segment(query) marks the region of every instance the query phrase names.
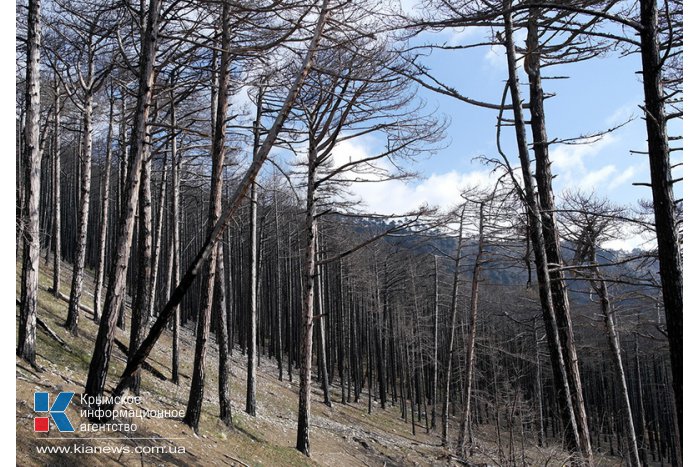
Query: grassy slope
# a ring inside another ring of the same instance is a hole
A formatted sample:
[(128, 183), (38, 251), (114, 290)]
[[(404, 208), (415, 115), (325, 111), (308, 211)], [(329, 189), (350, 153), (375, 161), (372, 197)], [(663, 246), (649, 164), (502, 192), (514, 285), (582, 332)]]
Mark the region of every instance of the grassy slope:
[[(136, 419), (137, 431), (128, 437), (126, 432), (91, 434), (97, 437), (117, 437), (117, 440), (87, 440), (80, 443), (96, 446), (185, 446), (186, 454), (112, 454), (86, 455), (37, 454), (36, 445), (68, 445), (74, 442), (53, 428), (50, 433), (33, 433), (33, 392), (39, 390), (55, 393), (62, 391), (82, 392), (97, 329), (88, 313), (81, 312), (79, 337), (71, 337), (62, 326), (67, 310), (67, 302), (54, 298), (47, 290), (50, 285), (50, 273), (42, 262), (38, 316), (70, 347), (66, 349), (39, 328), (37, 336), (37, 362), (42, 371), (36, 371), (18, 358), (16, 367), (17, 387), (17, 465), (254, 465), (327, 465), (335, 467), (357, 465), (423, 465), (448, 464), (452, 460), (440, 446), (438, 436), (425, 434), (424, 426), (417, 427), (418, 435), (412, 436), (410, 423), (401, 421), (399, 406), (382, 411), (376, 404), (371, 416), (367, 416), (367, 400), (363, 397), (358, 404), (334, 404), (332, 409), (322, 404), (322, 393), (315, 387), (312, 396), (311, 459), (294, 450), (296, 430), (297, 384), (277, 381), (275, 363), (263, 357), (258, 375), (258, 416), (254, 418), (245, 414), (245, 357), (238, 352), (233, 355), (232, 399), (234, 410), (234, 426), (231, 430), (218, 421), (217, 370), (217, 351), (212, 338), (207, 357), (208, 370), (207, 388), (199, 434), (195, 434), (178, 419)], [(169, 377), (171, 333), (165, 332), (149, 360), (154, 372), (145, 372), (142, 381), (143, 408), (152, 409), (184, 409), (187, 402), (194, 344), (192, 329), (186, 327), (181, 334), (181, 382), (179, 386), (157, 377), (155, 372)], [(534, 465), (543, 465), (546, 457), (562, 466), (561, 451), (552, 449), (544, 451), (527, 451), (527, 456)], [(108, 379), (109, 391), (126, 363), (124, 353), (115, 347)], [(88, 421), (80, 419), (77, 394), (67, 413), (74, 426)], [(117, 340), (128, 345), (128, 308), (126, 330), (117, 330)], [(70, 265), (65, 265), (64, 288), (69, 286)], [(493, 452), (494, 447), (485, 442), (481, 448), (484, 453)], [(129, 437), (166, 438), (171, 440), (136, 440)], [(489, 456), (479, 455), (471, 460), (485, 463)], [(339, 388), (333, 387), (334, 401), (340, 401)], [(91, 305), (91, 293), (84, 293), (84, 303)], [(93, 291), (92, 281), (87, 279), (85, 291)], [(91, 435), (77, 432), (69, 435), (83, 437)], [(488, 438), (487, 433), (480, 433), (480, 438)], [(43, 439), (53, 435), (60, 439)], [(19, 291), (19, 271), (16, 286)]]

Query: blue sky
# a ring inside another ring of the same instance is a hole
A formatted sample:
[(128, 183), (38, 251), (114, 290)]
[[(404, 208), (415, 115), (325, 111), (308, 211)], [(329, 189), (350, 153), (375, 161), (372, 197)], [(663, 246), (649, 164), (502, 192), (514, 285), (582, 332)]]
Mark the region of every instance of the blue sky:
[[(632, 186), (632, 182), (649, 182), (647, 156), (630, 154), (630, 150), (644, 151), (646, 146), (645, 128), (639, 107), (643, 102), (643, 91), (640, 76), (635, 73), (641, 67), (638, 53), (622, 57), (614, 53), (578, 63), (546, 68), (543, 76), (566, 76), (570, 79), (544, 80), (545, 92), (557, 94), (545, 102), (548, 138), (570, 138), (601, 131), (624, 122), (633, 117), (632, 121), (599, 141), (581, 145), (551, 145), (550, 150), (556, 191), (579, 188), (609, 198), (619, 204), (636, 205), (638, 200), (651, 198), (649, 187)], [(421, 88), (419, 94), (429, 105), (452, 119), (446, 133), (446, 147), (430, 158), (420, 161), (409, 167), (423, 176), (411, 182), (387, 182), (379, 184), (364, 184), (355, 191), (373, 211), (392, 213), (416, 207), (423, 202), (444, 207), (458, 202), (460, 189), (469, 184), (489, 183), (488, 169), (472, 158), (479, 155), (497, 157), (495, 134), (496, 111), (477, 107)], [(473, 99), (494, 103), (500, 102), (507, 70), (502, 47), (481, 47), (467, 50), (435, 51), (423, 60), (435, 77)], [(471, 30), (456, 30), (432, 35), (436, 42), (461, 43), (480, 42), (488, 31), (475, 28)], [(513, 165), (517, 165), (514, 132), (506, 128), (502, 136), (502, 144)], [(375, 145), (370, 139), (336, 151), (371, 153)], [(642, 240), (635, 238), (614, 245), (623, 249), (639, 245)], [(681, 123), (675, 123), (668, 129), (671, 135), (681, 135)], [(527, 82), (521, 70), (521, 85), (526, 96)], [(673, 155), (674, 161), (680, 161), (683, 155), (679, 152)], [(524, 36), (521, 31), (515, 38), (522, 43)], [(682, 187), (679, 183), (676, 189), (680, 198)]]

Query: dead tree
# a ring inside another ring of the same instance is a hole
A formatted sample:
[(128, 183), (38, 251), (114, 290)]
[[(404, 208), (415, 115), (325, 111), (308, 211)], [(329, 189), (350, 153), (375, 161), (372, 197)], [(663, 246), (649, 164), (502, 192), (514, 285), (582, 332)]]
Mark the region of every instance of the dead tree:
[(155, 77), (154, 65), (158, 40), (158, 31), (160, 19), (161, 0), (151, 0), (148, 9), (146, 29), (141, 41), (139, 72), (139, 81), (134, 124), (131, 134), (126, 189), (123, 199), (124, 205), (121, 210), (115, 249), (107, 291), (105, 308), (101, 319), (84, 391), (88, 396), (97, 397), (101, 396), (104, 388), (116, 329), (116, 323), (120, 309), (123, 303), (126, 285), (126, 275), (133, 232), (133, 228), (138, 202), (147, 126)]
[(24, 153), (25, 169), (24, 178), (25, 200), (23, 212), (22, 242), (23, 246), (21, 289), (21, 304), (16, 355), (36, 366), (36, 329), (39, 274), (40, 244), (39, 219), (40, 172), (41, 158), (39, 143), (40, 91), (39, 58), (41, 43), (41, 0), (29, 0), (28, 7), (26, 89), (25, 97), (26, 113), (24, 132)]
[[(221, 217), (222, 210), (223, 168), (226, 155), (226, 125), (228, 114), (228, 96), (230, 75), (229, 70), (231, 55), (229, 50), (230, 44), (230, 7), (228, 3), (223, 3), (221, 15), (221, 54), (217, 77), (218, 83), (216, 91), (216, 111), (212, 116), (215, 120), (212, 148), (212, 162), (211, 181), (207, 230), (211, 233)], [(204, 395), (207, 343), (210, 331), (212, 305), (214, 300), (214, 289), (220, 250), (218, 240), (212, 246), (212, 252), (204, 266), (203, 285), (198, 318), (193, 374), (186, 414), (183, 421), (197, 432), (198, 429)], [(222, 409), (221, 413), (226, 424), (232, 425), (230, 409)], [(226, 394), (222, 398), (224, 407), (231, 405)], [(226, 353), (225, 344), (220, 342), (219, 353)], [(228, 378), (228, 373), (224, 372), (219, 378)], [(223, 283), (222, 271), (219, 271), (220, 279)]]

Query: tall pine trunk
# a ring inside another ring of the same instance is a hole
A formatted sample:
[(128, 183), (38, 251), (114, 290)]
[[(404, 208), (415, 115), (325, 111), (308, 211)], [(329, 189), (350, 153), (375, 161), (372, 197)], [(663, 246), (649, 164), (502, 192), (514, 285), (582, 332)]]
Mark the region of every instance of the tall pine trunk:
[[(258, 238), (257, 215), (258, 200), (256, 183), (254, 179), (250, 189), (249, 228), (249, 273), (248, 277), (249, 303), (248, 351), (247, 370), (246, 403), (246, 412), (252, 416), (256, 416), (257, 358), (258, 347), (257, 343), (258, 299)], [(254, 124), (254, 142), (253, 147), (255, 155), (259, 147), (261, 130), (260, 126), (262, 115), (262, 89), (258, 89), (256, 118)]]
[[(78, 234), (76, 241), (70, 298), (67, 318), (64, 326), (74, 335), (78, 335), (78, 325), (80, 310), (80, 302), (83, 290), (84, 274), (87, 246), (88, 224), (90, 201), (92, 156), (93, 114), (93, 100), (92, 89), (87, 89), (83, 112), (83, 137), (82, 150), (80, 154), (80, 192), (78, 212)], [(92, 71), (89, 71), (90, 87), (92, 84)], [(92, 70), (92, 59), (87, 66)]]
[[(150, 148), (151, 142), (151, 135), (147, 134), (147, 142), (141, 175), (141, 180), (139, 201), (138, 240), (137, 250), (138, 254), (138, 270), (140, 277), (137, 284), (136, 296), (132, 305), (129, 351), (129, 358), (133, 357), (134, 352), (143, 339), (144, 329), (148, 320), (148, 314), (150, 307), (149, 301), (152, 296), (149, 289), (152, 263), (152, 243), (153, 239), (152, 230), (152, 210), (151, 189), (152, 155)], [(140, 393), (140, 371), (134, 375), (131, 387), (132, 392), (137, 395)]]
[(459, 430), (458, 443), (457, 447), (459, 452), (464, 456), (467, 442), (467, 432), (470, 428), (470, 424), (472, 423), (471, 414), (472, 407), (471, 403), (474, 375), (477, 322), (480, 276), (482, 267), (484, 248), (484, 200), (479, 204), (479, 227), (478, 248), (472, 275), (470, 299), (469, 332), (467, 337), (466, 360), (466, 369), (463, 411)]
[(459, 272), (463, 243), (464, 218), (466, 207), (466, 203), (460, 209), (458, 238), (454, 261), (454, 269), (451, 293), (450, 316), (450, 326), (449, 331), (445, 373), (443, 387), (444, 394), (442, 412), (442, 442), (443, 446), (448, 446), (449, 442), (449, 421), (450, 399), (450, 391), (453, 362), (453, 354), (455, 346), (455, 333), (457, 318), (457, 304), (459, 288)]
[(139, 69), (140, 73), (134, 124), (131, 134), (131, 142), (129, 150), (129, 164), (124, 195), (115, 247), (114, 257), (111, 268), (110, 281), (107, 291), (105, 308), (101, 319), (85, 387), (85, 395), (97, 398), (103, 394), (114, 339), (119, 311), (123, 304), (126, 286), (126, 276), (133, 234), (133, 230), (138, 202), (146, 130), (155, 77), (154, 67), (157, 45), (157, 36), (160, 13), (161, 0), (151, 0), (149, 9), (146, 32), (142, 38)]
[(101, 216), (99, 229), (98, 259), (98, 263), (95, 280), (94, 301), (94, 321), (98, 323), (101, 312), (101, 300), (104, 276), (107, 236), (107, 231), (109, 215), (110, 185), (110, 181), (112, 154), (112, 134), (113, 124), (114, 96), (112, 92), (110, 96), (109, 117), (107, 140), (107, 150), (103, 172), (103, 183), (101, 197)]
[(517, 73), (516, 52), (513, 36), (512, 12), (510, 12), (511, 2), (506, 0), (503, 13), (505, 27), (504, 34), (509, 76), (509, 86), (512, 103), (517, 144), (523, 179), (524, 192), (523, 194), (528, 216), (529, 233), (535, 258), (539, 293), (552, 364), (555, 391), (561, 415), (564, 422), (566, 446), (570, 451), (578, 455), (584, 463), (588, 463), (586, 456), (582, 450), (568, 382), (567, 372), (558, 332), (557, 321), (553, 306), (545, 243), (543, 234), (539, 202), (537, 198), (534, 178), (532, 174), (527, 140), (527, 136)]
[(591, 459), (592, 451), (574, 336), (567, 290), (564, 275), (560, 268), (563, 263), (560, 248), (559, 234), (555, 214), (556, 209), (552, 184), (551, 162), (549, 156), (549, 141), (547, 137), (544, 107), (544, 94), (542, 86), (540, 66), (540, 48), (537, 23), (540, 13), (538, 8), (531, 8), (529, 12), (527, 42), (528, 53), (525, 62), (525, 69), (529, 80), (530, 98), (530, 122), (533, 138), (533, 150), (536, 162), (536, 178), (541, 210), (540, 215), (549, 272), (551, 293), (566, 370), (582, 454), (587, 459)]
[[(218, 71), (217, 100), (215, 119), (214, 136), (212, 144), (212, 167), (207, 231), (210, 235), (222, 214), (223, 166), (226, 153), (226, 126), (228, 114), (228, 95), (230, 54), (228, 50), (230, 43), (229, 4), (225, 3), (222, 8), (221, 18), (222, 28), (220, 67)], [(207, 344), (209, 338), (219, 242), (215, 241), (212, 247), (213, 251), (204, 266), (203, 285), (197, 324), (193, 374), (188, 403), (184, 422), (196, 431), (198, 430), (204, 394)]]
[(127, 388), (132, 375), (143, 363), (150, 353), (161, 334), (173, 316), (177, 307), (181, 302), (186, 292), (198, 276), (199, 272), (211, 255), (214, 246), (224, 234), (226, 226), (243, 201), (244, 197), (269, 154), (291, 110), (293, 104), (300, 92), (301, 88), (313, 65), (318, 46), (329, 15), (328, 6), (328, 0), (324, 0), (321, 6), (314, 33), (300, 68), (275, 120), (270, 128), (251, 165), (243, 175), (240, 182), (233, 193), (231, 203), (225, 215), (221, 217), (209, 234), (205, 237), (203, 246), (196, 255), (153, 325), (144, 341), (137, 351), (133, 360), (127, 364), (116, 387), (112, 393), (114, 397), (122, 395)]
[(27, 61), (25, 102), (26, 106), (26, 120), (24, 132), (24, 161), (25, 165), (24, 184), (25, 197), (22, 223), (23, 255), (21, 285), (21, 304), (16, 355), (36, 366), (36, 319), (38, 294), (40, 247), (39, 216), (40, 176), (41, 157), (39, 143), (40, 90), (39, 59), (41, 39), (41, 0), (29, 0), (28, 7)]
[(676, 420), (678, 431), (679, 463), (682, 448), (683, 408), (683, 280), (682, 261), (676, 221), (676, 209), (673, 191), (673, 180), (667, 129), (667, 118), (664, 106), (665, 100), (663, 89), (663, 63), (660, 57), (658, 14), (656, 0), (640, 0), (640, 21), (643, 27), (640, 33), (642, 65), (642, 72), (645, 100), (645, 114), (650, 172), (661, 282), (666, 320), (666, 325), (671, 357), (671, 368)]
[(316, 273), (316, 208), (315, 195), (316, 173), (316, 152), (314, 135), (310, 133), (309, 138), (306, 209), (304, 226), (305, 238), (305, 259), (303, 273), (303, 282), (304, 292), (302, 305), (301, 330), (300, 382), (296, 449), (310, 457), (310, 441), (309, 436), (312, 356), (314, 298), (314, 277)]
[(52, 237), (54, 257), (53, 260), (53, 276), (52, 287), (53, 293), (56, 298), (60, 297), (62, 252), (61, 241), (61, 159), (61, 108), (59, 82), (58, 76), (54, 79), (54, 139), (52, 173), (53, 205)]

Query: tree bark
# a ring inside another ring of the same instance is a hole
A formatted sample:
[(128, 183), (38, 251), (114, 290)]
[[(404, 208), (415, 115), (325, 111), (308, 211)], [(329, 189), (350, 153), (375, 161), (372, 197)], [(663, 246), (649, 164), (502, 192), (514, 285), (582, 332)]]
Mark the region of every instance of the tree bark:
[(484, 200), (479, 205), (479, 227), (478, 248), (474, 266), (472, 273), (472, 278), (470, 298), (469, 333), (467, 338), (466, 359), (466, 369), (463, 412), (460, 424), (458, 443), (458, 451), (464, 456), (466, 451), (467, 433), (468, 426), (472, 423), (471, 418), (471, 405), (472, 387), (475, 357), (475, 349), (480, 277), (484, 251)]
[(25, 96), (26, 116), (24, 135), (25, 184), (24, 188), (25, 198), (22, 223), (23, 255), (21, 285), (21, 303), (18, 333), (18, 343), (16, 354), (34, 366), (36, 365), (36, 330), (39, 272), (40, 247), (39, 214), (40, 178), (41, 158), (39, 142), (40, 94), (39, 60), (41, 43), (41, 0), (29, 0), (28, 7), (27, 59), (26, 74), (26, 92)]
[(53, 263), (53, 279), (52, 286), (54, 297), (59, 298), (61, 282), (61, 271), (62, 257), (61, 236), (62, 232), (61, 225), (61, 125), (61, 108), (59, 84), (59, 80), (56, 76), (54, 83), (54, 149), (52, 169), (53, 207), (52, 236), (54, 256)]
[[(134, 352), (142, 340), (146, 324), (148, 320), (149, 302), (152, 294), (149, 289), (152, 263), (152, 210), (151, 187), (152, 157), (151, 148), (151, 137), (150, 133), (146, 135), (147, 140), (141, 175), (140, 194), (139, 198), (138, 243), (137, 247), (139, 279), (137, 283), (136, 296), (132, 304), (129, 352), (129, 358), (132, 358)], [(136, 372), (132, 380), (131, 391), (138, 396), (140, 392), (140, 372)], [(158, 114), (157, 109), (153, 112)]]
[(161, 177), (158, 198), (158, 210), (156, 215), (154, 228), (155, 232), (153, 243), (153, 251), (152, 255), (151, 272), (149, 279), (149, 288), (150, 296), (148, 302), (149, 308), (147, 311), (147, 317), (152, 317), (154, 312), (158, 283), (160, 260), (162, 244), (164, 216), (166, 201), (167, 169), (167, 152), (163, 157)]
[(578, 453), (583, 463), (589, 463), (588, 458), (582, 450), (568, 382), (567, 373), (558, 332), (557, 322), (552, 301), (549, 273), (539, 205), (536, 195), (534, 178), (531, 171), (526, 132), (517, 73), (516, 52), (513, 37), (512, 13), (510, 12), (511, 2), (509, 0), (504, 3), (505, 44), (509, 75), (509, 86), (512, 102), (519, 158), (523, 176), (524, 194), (530, 230), (530, 234), (537, 272), (539, 293), (552, 364), (555, 390), (565, 428), (565, 436), (567, 447), (571, 452)]
[(450, 397), (450, 391), (455, 335), (455, 331), (457, 319), (457, 304), (459, 285), (459, 270), (462, 256), (464, 221), (466, 206), (466, 202), (460, 210), (458, 239), (454, 262), (454, 270), (451, 294), (450, 315), (450, 323), (447, 352), (447, 363), (444, 380), (444, 394), (442, 416), (442, 442), (443, 446), (448, 446)]
[(627, 449), (629, 457), (629, 463), (634, 467), (641, 466), (639, 455), (632, 409), (631, 405), (618, 336), (614, 322), (612, 306), (609, 299), (608, 291), (606, 282), (601, 276), (600, 270), (596, 263), (592, 271), (595, 277), (591, 281), (591, 285), (596, 292), (600, 300), (601, 311), (603, 315), (609, 348), (613, 358), (614, 370), (620, 390), (619, 391), (622, 399), (624, 411), (622, 415), (624, 419), (625, 429), (627, 436)]
[(296, 449), (310, 457), (310, 441), (309, 436), (311, 384), (314, 296), (314, 279), (316, 272), (316, 206), (315, 195), (316, 173), (316, 158), (315, 135), (309, 134), (307, 185), (307, 194), (305, 220), (305, 260), (303, 272), (303, 279), (304, 293), (302, 305), (300, 375), (298, 419)]
[(211, 255), (214, 244), (223, 235), (226, 224), (230, 220), (241, 204), (250, 186), (266, 159), (291, 109), (312, 66), (321, 36), (329, 15), (328, 6), (328, 0), (324, 0), (322, 4), (314, 33), (302, 65), (276, 118), (257, 154), (232, 195), (232, 201), (225, 215), (221, 217), (205, 240), (204, 244), (192, 261), (185, 274), (156, 320), (144, 341), (139, 348), (133, 361), (127, 364), (118, 383), (113, 392), (113, 397), (123, 394), (127, 387), (130, 378), (138, 367), (144, 362), (187, 291), (194, 281), (207, 258)]
[[(80, 310), (79, 306), (83, 288), (84, 274), (87, 246), (88, 222), (90, 203), (91, 171), (92, 164), (93, 108), (93, 90), (89, 88), (86, 92), (83, 113), (83, 138), (82, 151), (80, 155), (80, 165), (81, 169), (80, 180), (80, 194), (78, 216), (78, 234), (76, 242), (69, 307), (65, 326), (72, 334), (77, 336)], [(92, 86), (92, 73), (93, 63), (91, 58), (88, 64), (89, 69), (88, 76), (89, 86)]]
[(666, 326), (670, 350), (672, 381), (678, 430), (678, 460), (682, 463), (680, 456), (683, 444), (683, 285), (682, 256), (678, 236), (676, 209), (673, 190), (673, 180), (667, 130), (667, 118), (664, 106), (665, 100), (663, 89), (663, 64), (659, 50), (659, 33), (657, 5), (656, 0), (640, 0), (640, 21), (643, 27), (640, 33), (642, 64), (642, 72), (645, 100), (645, 115), (651, 183), (658, 250), (659, 265), (666, 321)]
[(99, 229), (98, 260), (98, 266), (96, 271), (94, 297), (93, 307), (94, 313), (93, 317), (95, 322), (99, 322), (99, 318), (101, 314), (101, 302), (104, 274), (104, 269), (106, 252), (107, 232), (109, 213), (110, 187), (110, 181), (112, 154), (112, 132), (113, 124), (114, 96), (112, 92), (110, 96), (109, 117), (107, 140), (107, 149), (104, 168), (103, 183), (101, 197), (101, 217)]
[(558, 229), (555, 216), (555, 204), (552, 183), (551, 162), (549, 156), (544, 107), (544, 94), (542, 86), (540, 66), (540, 47), (537, 23), (540, 13), (537, 7), (529, 10), (527, 44), (528, 53), (525, 60), (525, 69), (529, 80), (530, 96), (530, 122), (533, 138), (533, 150), (536, 161), (536, 178), (541, 210), (540, 215), (549, 271), (551, 294), (566, 371), (582, 454), (589, 461), (592, 457), (592, 451), (583, 394), (568, 297), (564, 275), (560, 268), (563, 263), (561, 255)]
[[(254, 179), (250, 187), (249, 234), (249, 300), (249, 313), (248, 342), (247, 378), (246, 397), (246, 412), (252, 416), (256, 416), (256, 402), (257, 370), (256, 361), (258, 349), (257, 341), (258, 271), (258, 243), (257, 210), (258, 200), (256, 183)], [(259, 89), (257, 98), (256, 115), (254, 126), (254, 155), (259, 147), (261, 127), (263, 90)]]
[(227, 427), (233, 426), (231, 403), (229, 395), (229, 382), (230, 368), (228, 346), (227, 314), (224, 275), (224, 252), (223, 243), (219, 242), (216, 262), (217, 266), (214, 290), (214, 298), (213, 311), (217, 319), (217, 326), (216, 326), (219, 360), (218, 359), (219, 393), (219, 417)]
[[(177, 121), (175, 111), (173, 90), (171, 90), (170, 101), (171, 99), (171, 123), (172, 179), (172, 237), (171, 241), (172, 269), (168, 271), (170, 281), (175, 284), (178, 284), (180, 280), (180, 231), (181, 227), (180, 218), (180, 171), (181, 157), (178, 153), (177, 144), (177, 139), (175, 131)], [(172, 328), (171, 381), (176, 384), (179, 384), (179, 344), (180, 322), (180, 306), (178, 303), (173, 309)], [(167, 289), (168, 296), (170, 296), (171, 289), (170, 284)]]
[(116, 323), (119, 311), (123, 303), (126, 285), (126, 276), (138, 199), (147, 123), (155, 76), (154, 68), (157, 45), (157, 36), (160, 13), (161, 0), (150, 0), (147, 28), (142, 40), (140, 56), (140, 74), (134, 124), (131, 135), (131, 142), (129, 152), (129, 164), (126, 187), (115, 248), (115, 254), (111, 269), (110, 282), (107, 291), (105, 308), (101, 320), (85, 387), (86, 396), (97, 397), (102, 395), (106, 379), (116, 328)]
[[(223, 3), (221, 16), (222, 30), (221, 45), (222, 49), (218, 74), (217, 103), (215, 118), (214, 138), (212, 144), (212, 166), (208, 224), (207, 229), (210, 235), (217, 223), (221, 217), (222, 209), (223, 168), (226, 153), (226, 125), (228, 113), (228, 98), (230, 54), (229, 50), (230, 42), (229, 3)], [(186, 414), (183, 421), (196, 431), (198, 430), (204, 396), (207, 342), (209, 337), (219, 241), (214, 241), (212, 251), (206, 263), (203, 278), (203, 287), (197, 324), (193, 374)]]
[(431, 429), (436, 426), (436, 415), (439, 369), (438, 340), (439, 306), (439, 290), (438, 261), (437, 256), (434, 256), (434, 279), (433, 302), (433, 311), (434, 315), (433, 328), (433, 375), (431, 401)]

